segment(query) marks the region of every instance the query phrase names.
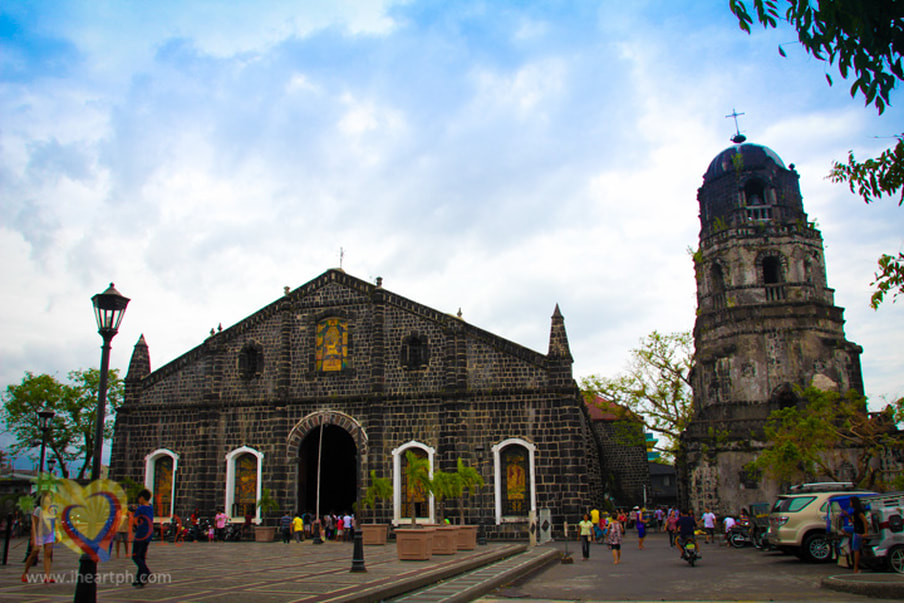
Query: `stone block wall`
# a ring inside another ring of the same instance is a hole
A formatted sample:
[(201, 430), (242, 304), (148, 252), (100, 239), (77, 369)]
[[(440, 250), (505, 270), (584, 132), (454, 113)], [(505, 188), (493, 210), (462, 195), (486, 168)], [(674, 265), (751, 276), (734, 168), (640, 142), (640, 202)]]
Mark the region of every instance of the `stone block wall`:
[[(354, 440), (362, 436), (362, 475), (373, 469), (382, 477), (393, 476), (392, 451), (408, 442), (418, 442), (435, 450), (434, 469), (454, 471), (458, 457), (480, 469), (487, 484), (480, 496), (468, 502), (470, 520), (476, 520), (479, 506), (489, 518), (495, 489), (491, 447), (514, 437), (536, 447), (534, 471), (537, 509), (551, 508), (554, 524), (573, 520), (602, 493), (599, 451), (582, 400), (572, 379), (566, 388), (550, 378), (550, 371), (570, 371), (570, 358), (550, 358), (446, 315), (333, 269), (202, 343), (157, 371), (130, 367), (126, 399), (117, 416), (111, 467), (113, 479), (131, 478), (144, 483), (146, 456), (162, 448), (177, 454), (175, 512), (184, 518), (198, 507), (204, 516), (225, 505), (227, 476), (226, 455), (245, 445), (263, 455), (261, 481), (276, 497), (282, 510), (297, 507), (299, 446), (318, 419), (340, 427)], [(348, 363), (342, 372), (315, 371), (315, 331), (319, 320), (336, 316), (348, 322)], [(402, 365), (400, 343), (413, 332), (427, 341), (430, 362), (417, 369)], [(242, 374), (240, 352), (251, 344), (262, 351), (261, 369), (254, 375)], [(527, 517), (491, 528), (491, 536), (525, 538)], [(447, 516), (458, 517), (458, 502), (446, 501)], [(381, 520), (391, 519), (391, 507), (385, 504), (376, 513)], [(481, 445), (485, 451), (482, 465), (476, 452)]]

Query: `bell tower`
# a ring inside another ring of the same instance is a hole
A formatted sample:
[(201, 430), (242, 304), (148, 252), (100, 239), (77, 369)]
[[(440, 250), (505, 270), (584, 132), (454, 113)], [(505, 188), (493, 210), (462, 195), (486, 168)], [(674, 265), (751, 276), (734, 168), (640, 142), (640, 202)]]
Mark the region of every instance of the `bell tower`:
[(797, 172), (768, 147), (750, 143), (741, 134), (732, 139), (735, 144), (716, 155), (705, 172), (698, 194), (700, 226), (699, 247), (694, 256), (697, 292), (697, 316), (694, 329), (696, 367), (692, 376), (694, 416), (686, 432), (688, 501), (695, 510), (709, 507), (716, 512), (733, 512), (756, 501), (772, 501), (780, 486), (746, 474), (744, 467), (764, 445), (763, 427), (770, 411), (801, 403), (795, 389), (814, 385), (825, 390), (863, 390), (860, 363), (861, 348), (845, 339), (843, 309), (834, 305), (834, 291), (828, 287), (822, 236), (804, 211)]

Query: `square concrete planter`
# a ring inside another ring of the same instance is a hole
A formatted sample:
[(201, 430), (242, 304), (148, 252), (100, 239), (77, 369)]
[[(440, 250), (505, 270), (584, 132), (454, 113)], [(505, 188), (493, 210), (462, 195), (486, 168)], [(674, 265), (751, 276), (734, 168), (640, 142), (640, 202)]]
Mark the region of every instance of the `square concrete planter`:
[(364, 545), (385, 545), (387, 542), (388, 524), (363, 524), (360, 526), (362, 534), (362, 540)]
[(255, 542), (270, 542), (274, 541), (276, 533), (276, 527), (272, 526), (255, 526)]
[(397, 546), (397, 552), (399, 560), (428, 560), (432, 559), (434, 528), (418, 528), (396, 529), (395, 531)]
[(438, 555), (451, 555), (456, 553), (458, 549), (459, 526), (437, 526), (433, 537), (432, 550), (433, 554)]
[(461, 525), (457, 527), (459, 528), (457, 546), (458, 550), (474, 550), (477, 545), (477, 538), (478, 526), (474, 525)]

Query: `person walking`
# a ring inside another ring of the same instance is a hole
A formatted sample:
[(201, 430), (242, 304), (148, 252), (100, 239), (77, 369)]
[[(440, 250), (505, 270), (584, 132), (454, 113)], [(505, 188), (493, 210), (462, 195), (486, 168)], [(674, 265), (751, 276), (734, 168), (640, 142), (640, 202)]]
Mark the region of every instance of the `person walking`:
[(289, 511), (285, 511), (284, 515), (281, 518), (279, 523), (280, 531), (283, 543), (287, 544), (291, 541), (291, 537), (292, 517), (290, 516)]
[(31, 517), (31, 540), (32, 548), (25, 562), (25, 567), (21, 578), (21, 582), (28, 582), (27, 575), (30, 569), (36, 562), (39, 551), (43, 551), (44, 583), (52, 583), (56, 581), (50, 575), (52, 559), (53, 545), (56, 539), (55, 534), (55, 517), (51, 510), (52, 498), (49, 491), (39, 495), (38, 500)]
[(613, 517), (608, 524), (607, 537), (607, 542), (613, 555), (613, 564), (619, 564), (621, 560), (621, 547), (624, 530), (623, 525), (617, 518)]
[(147, 584), (147, 580), (151, 573), (146, 562), (146, 558), (153, 531), (153, 509), (149, 503), (151, 499), (151, 493), (147, 488), (138, 493), (138, 505), (134, 513), (134, 527), (132, 549), (132, 559), (137, 568), (135, 579), (132, 584), (133, 587), (142, 588)]
[(710, 508), (707, 507), (702, 517), (706, 536), (705, 541), (707, 543), (712, 543), (715, 539), (716, 516), (711, 512)]
[(295, 516), (292, 521), (292, 528), (295, 541), (299, 543), (303, 541), (304, 537), (304, 523), (302, 517), (296, 512)]
[(589, 559), (590, 546), (594, 524), (590, 519), (589, 515), (585, 513), (582, 521), (579, 522), (579, 537), (581, 544), (583, 561), (585, 561)]
[(638, 511), (636, 518), (636, 524), (638, 539), (638, 546), (639, 550), (644, 550), (644, 542), (646, 534), (646, 519), (645, 519), (642, 511)]
[(666, 529), (668, 533), (670, 548), (675, 546), (675, 542), (677, 531), (678, 511), (673, 509), (669, 513), (666, 522)]

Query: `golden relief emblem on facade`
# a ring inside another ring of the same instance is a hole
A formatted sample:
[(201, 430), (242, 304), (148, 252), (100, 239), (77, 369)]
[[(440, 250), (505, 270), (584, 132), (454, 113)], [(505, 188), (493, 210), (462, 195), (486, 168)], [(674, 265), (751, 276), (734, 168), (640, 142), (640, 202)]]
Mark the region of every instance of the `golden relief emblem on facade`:
[(316, 335), (315, 369), (324, 372), (341, 371), (347, 367), (348, 345), (348, 330), (346, 321), (338, 318), (332, 318), (321, 321), (318, 325)]

